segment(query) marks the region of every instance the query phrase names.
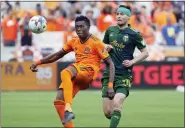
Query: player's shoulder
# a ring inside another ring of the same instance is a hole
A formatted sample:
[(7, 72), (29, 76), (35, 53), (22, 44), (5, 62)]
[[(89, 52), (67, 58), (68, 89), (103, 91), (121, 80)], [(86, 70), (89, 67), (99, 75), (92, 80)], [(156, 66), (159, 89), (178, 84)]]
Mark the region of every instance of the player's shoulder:
[(101, 39), (95, 35), (92, 34), (90, 37), (95, 43), (101, 41)]
[(71, 43), (79, 40), (79, 38), (78, 37), (74, 37), (68, 41), (70, 43), (71, 41)]
[(79, 38), (80, 37), (76, 36), (71, 39), (73, 40), (79, 40)]
[(115, 26), (111, 26), (106, 30), (109, 31), (113, 31), (118, 28), (118, 27), (114, 25)]
[(90, 36), (92, 44), (95, 46), (99, 45), (103, 43), (101, 39), (95, 35), (91, 35), (91, 38)]
[(130, 32), (132, 35), (136, 35), (136, 36), (140, 35), (140, 32), (139, 31), (135, 29), (130, 26), (129, 27)]

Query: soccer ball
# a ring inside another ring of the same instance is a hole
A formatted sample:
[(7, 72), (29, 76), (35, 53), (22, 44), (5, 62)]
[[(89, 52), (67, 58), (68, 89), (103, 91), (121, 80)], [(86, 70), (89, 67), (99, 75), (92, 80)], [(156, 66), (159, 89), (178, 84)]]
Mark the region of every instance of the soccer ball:
[(47, 21), (46, 20), (43, 16), (37, 15), (35, 16), (33, 16), (29, 21), (29, 29), (34, 33), (38, 34), (42, 33), (46, 30), (47, 26)]

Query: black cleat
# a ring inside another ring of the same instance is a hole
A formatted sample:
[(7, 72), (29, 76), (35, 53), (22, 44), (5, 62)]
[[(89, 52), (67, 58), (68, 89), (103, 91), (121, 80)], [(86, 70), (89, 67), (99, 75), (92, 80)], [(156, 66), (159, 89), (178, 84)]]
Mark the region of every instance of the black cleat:
[(75, 119), (75, 116), (73, 112), (65, 111), (64, 116), (64, 120), (62, 120), (63, 125), (69, 122), (73, 119)]

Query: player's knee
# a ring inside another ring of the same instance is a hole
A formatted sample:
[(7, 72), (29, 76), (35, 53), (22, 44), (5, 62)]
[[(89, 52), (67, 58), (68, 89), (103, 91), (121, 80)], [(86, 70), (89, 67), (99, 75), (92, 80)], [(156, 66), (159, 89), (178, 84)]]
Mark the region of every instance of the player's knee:
[(61, 89), (57, 91), (56, 101), (57, 100), (64, 100), (63, 91), (63, 89)]
[(105, 117), (109, 119), (110, 117), (111, 119), (112, 110), (110, 108), (106, 108), (105, 110), (104, 108), (104, 113)]
[(108, 111), (104, 111), (104, 114), (107, 119), (111, 119), (111, 115), (112, 113), (109, 109)]

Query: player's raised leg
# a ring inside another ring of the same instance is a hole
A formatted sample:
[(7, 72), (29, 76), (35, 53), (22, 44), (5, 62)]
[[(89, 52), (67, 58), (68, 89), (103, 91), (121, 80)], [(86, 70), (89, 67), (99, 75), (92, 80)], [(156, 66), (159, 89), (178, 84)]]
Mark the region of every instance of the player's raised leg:
[(63, 119), (62, 123), (65, 124), (75, 118), (75, 116), (73, 112), (72, 111), (72, 106), (71, 108), (73, 96), (73, 84), (72, 79), (77, 76), (77, 71), (75, 67), (74, 66), (70, 66), (68, 67), (61, 72), (61, 77), (63, 89), (64, 95), (65, 106), (64, 121)]
[[(59, 116), (61, 121), (65, 120), (64, 119), (65, 105), (63, 93), (63, 89), (62, 84), (59, 88), (59, 90), (58, 90), (56, 98), (54, 102), (55, 107), (57, 112)], [(79, 86), (77, 86), (73, 84), (73, 98), (74, 98), (76, 94), (77, 94), (80, 89)], [(68, 127), (73, 128), (74, 128), (74, 125), (72, 121), (69, 122), (65, 124), (64, 125), (65, 128), (70, 128)]]
[[(65, 104), (63, 94), (63, 89), (59, 89), (57, 93), (56, 100), (55, 98), (54, 105), (59, 116), (61, 121), (65, 119), (64, 118)], [(73, 121), (67, 123), (63, 126), (66, 128), (70, 127), (73, 128), (74, 126), (75, 125), (71, 122)]]

